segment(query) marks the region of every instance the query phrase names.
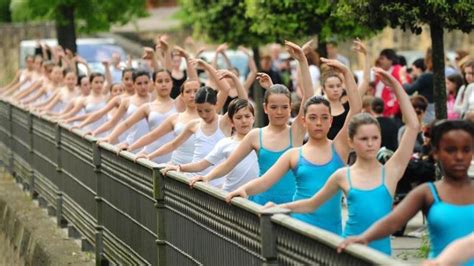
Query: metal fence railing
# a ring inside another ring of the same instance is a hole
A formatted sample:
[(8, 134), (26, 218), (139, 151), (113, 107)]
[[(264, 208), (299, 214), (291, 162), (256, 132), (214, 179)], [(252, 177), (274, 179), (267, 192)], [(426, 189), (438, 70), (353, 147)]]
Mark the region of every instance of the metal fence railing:
[(372, 265), (376, 264), (395, 265), (402, 263), (366, 247), (357, 245), (349, 247), (343, 254), (336, 254), (335, 246), (341, 241), (340, 237), (291, 218), (283, 211), (261, 212), (259, 205), (242, 198), (233, 199), (231, 204), (224, 203), (225, 192), (204, 184), (197, 184), (194, 189), (189, 189), (187, 176), (172, 172), (166, 176), (161, 175), (159, 166), (149, 161), (134, 162), (135, 155), (126, 151), (117, 155), (114, 147), (107, 144), (96, 145), (96, 138), (82, 137), (80, 131), (74, 130), (0, 100), (0, 161), (31, 194), (38, 197), (61, 222), (73, 227), (79, 232), (85, 244), (95, 250), (97, 262), (106, 261), (121, 265), (140, 264), (165, 265), (254, 265), (267, 264)]

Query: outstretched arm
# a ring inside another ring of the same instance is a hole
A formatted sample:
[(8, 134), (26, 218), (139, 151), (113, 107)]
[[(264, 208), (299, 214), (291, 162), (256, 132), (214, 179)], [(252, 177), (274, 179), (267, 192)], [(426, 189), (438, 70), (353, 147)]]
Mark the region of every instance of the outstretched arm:
[[(117, 142), (120, 135), (127, 130), (137, 123), (142, 119), (146, 118), (148, 113), (148, 105), (146, 104), (141, 106), (140, 106), (137, 111), (136, 111), (130, 116), (125, 120), (118, 124), (114, 129), (104, 140), (105, 141), (113, 144)], [(98, 134), (96, 133), (94, 132), (94, 134)]]
[(421, 265), (426, 266), (431, 266), (454, 265), (461, 265), (469, 260), (474, 258), (474, 233), (469, 234), (469, 235), (451, 242), (434, 260), (426, 261)]
[(176, 117), (180, 114), (174, 114), (166, 119), (161, 125), (146, 134), (137, 140), (133, 143), (127, 148), (129, 151), (133, 151), (137, 149), (145, 146), (159, 139), (166, 134), (172, 131), (174, 127), (172, 121), (178, 118)]
[(111, 129), (117, 124), (124, 115), (126, 113), (128, 106), (129, 102), (128, 100), (126, 101), (122, 101), (118, 109), (115, 113), (112, 118), (98, 128), (93, 131), (93, 135), (97, 136), (98, 135)]
[(199, 120), (192, 120), (194, 121), (189, 122), (181, 133), (176, 138), (162, 146), (153, 152), (148, 155), (148, 157), (150, 160), (156, 157), (165, 155), (166, 154), (173, 152), (175, 150), (180, 146), (195, 132), (195, 128), (199, 125)]
[(100, 109), (91, 113), (90, 114), (78, 127), (81, 128), (85, 127), (87, 125), (96, 121), (105, 115), (115, 107), (120, 106), (121, 100), (121, 96), (116, 96), (110, 100), (107, 104), (107, 105)]

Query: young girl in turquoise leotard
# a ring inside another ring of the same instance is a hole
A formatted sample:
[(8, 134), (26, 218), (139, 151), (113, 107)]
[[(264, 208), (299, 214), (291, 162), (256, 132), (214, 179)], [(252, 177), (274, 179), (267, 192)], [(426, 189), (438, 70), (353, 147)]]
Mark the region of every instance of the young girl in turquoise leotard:
[[(293, 200), (305, 199), (309, 198), (322, 188), (331, 174), (345, 165), (350, 150), (347, 135), (347, 122), (350, 118), (361, 110), (361, 100), (358, 94), (356, 84), (350, 71), (342, 64), (335, 60), (321, 59), (324, 63), (336, 69), (343, 74), (347, 84), (349, 103), (351, 107), (343, 128), (332, 142), (327, 136), (332, 123), (331, 109), (329, 101), (319, 96), (312, 97), (303, 105), (304, 113), (303, 121), (309, 136), (308, 143), (299, 148), (293, 148), (282, 155), (273, 167), (260, 178), (252, 181), (228, 195), (227, 199), (237, 196), (253, 195), (264, 191), (280, 179), (286, 171), (290, 170), (294, 173), (296, 180), (296, 191)], [(342, 233), (341, 216), (341, 193), (337, 193), (317, 211), (303, 214), (294, 214), (293, 217), (339, 235)]]
[[(433, 183), (422, 184), (409, 193), (405, 199), (387, 216), (373, 225), (357, 237), (350, 238), (340, 244), (339, 249), (341, 250), (351, 243), (357, 243), (366, 244), (372, 241), (388, 236), (396, 231), (410, 220), (420, 210), (426, 215), (430, 240), (430, 249), (429, 258), (436, 258), (451, 242), (474, 232), (474, 182), (468, 175), (468, 170), (471, 164), (474, 147), (474, 125), (470, 122), (458, 120), (436, 122), (431, 131), (431, 141), (434, 151), (433, 155), (438, 162), (443, 174), (442, 179)], [(465, 265), (474, 265), (474, 260), (470, 260)]]
[[(349, 167), (341, 168), (332, 175), (321, 190), (311, 198), (282, 205), (280, 206), (299, 213), (310, 212), (322, 207), (326, 201), (342, 190), (346, 195), (349, 215), (343, 235), (350, 236), (359, 234), (391, 211), (393, 197), (398, 181), (402, 176), (410, 158), (419, 127), (417, 118), (408, 96), (403, 89), (391, 75), (381, 69), (376, 68), (375, 72), (380, 77), (393, 89), (398, 98), (407, 127), (399, 147), (392, 157), (383, 167), (376, 158), (377, 153), (380, 148), (381, 140), (380, 128), (376, 119), (370, 115), (364, 113), (354, 116), (349, 123), (348, 132), (349, 141), (357, 156), (355, 164)], [(369, 244), (372, 247), (387, 254), (391, 254), (390, 241), (389, 237)]]

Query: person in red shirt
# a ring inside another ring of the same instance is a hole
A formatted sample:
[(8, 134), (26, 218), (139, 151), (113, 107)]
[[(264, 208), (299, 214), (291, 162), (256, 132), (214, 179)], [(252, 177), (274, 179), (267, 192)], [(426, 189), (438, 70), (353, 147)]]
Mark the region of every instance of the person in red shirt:
[[(380, 98), (384, 101), (385, 105), (383, 115), (387, 117), (392, 117), (398, 114), (400, 111), (399, 105), (395, 95), (391, 88), (386, 85), (378, 77), (375, 81), (375, 96)], [(385, 49), (380, 52), (377, 62), (380, 67), (391, 74), (401, 85), (402, 83), (401, 75), (405, 75), (406, 71), (401, 71), (402, 66), (398, 64), (398, 58), (395, 51), (392, 49)], [(409, 83), (411, 80), (407, 75), (405, 79)]]

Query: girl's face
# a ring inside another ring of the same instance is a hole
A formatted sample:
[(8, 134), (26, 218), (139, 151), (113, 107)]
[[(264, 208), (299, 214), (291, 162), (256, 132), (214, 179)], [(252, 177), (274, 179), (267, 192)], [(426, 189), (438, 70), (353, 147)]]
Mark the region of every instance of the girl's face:
[(75, 85), (77, 78), (75, 73), (71, 72), (70, 72), (66, 74), (65, 79), (65, 84), (68, 88), (72, 89), (76, 86)]
[(455, 94), (456, 92), (456, 84), (448, 79), (446, 79), (446, 90), (448, 94)]
[(350, 141), (351, 146), (355, 151), (358, 158), (371, 159), (376, 158), (377, 152), (379, 151), (381, 144), (381, 137), (380, 130), (377, 125), (373, 124), (364, 124), (366, 125), (361, 125), (357, 128), (356, 133)]
[(155, 79), (155, 87), (157, 91), (158, 95), (165, 97), (170, 95), (172, 87), (172, 81), (171, 77), (168, 72), (163, 71), (156, 74)]
[(237, 111), (232, 118), (232, 123), (237, 133), (241, 135), (246, 135), (253, 127), (254, 122), (255, 121), (254, 116), (254, 115), (247, 106)]
[(466, 178), (468, 170), (470, 166), (473, 154), (473, 137), (467, 132), (463, 130), (452, 130), (445, 133), (441, 138), (437, 147), (434, 152), (434, 158), (439, 161), (444, 171), (444, 175), (456, 179)]
[(194, 107), (195, 105), (195, 96), (200, 84), (196, 81), (197, 82), (187, 82), (184, 86), (183, 92), (181, 93), (182, 99), (183, 99), (187, 106)]
[(128, 71), (126, 72), (125, 72), (122, 78), (122, 82), (124, 86), (126, 91), (130, 94), (134, 94), (135, 91), (134, 90), (132, 74), (133, 74), (132, 71)]
[(329, 77), (325, 82), (323, 87), (325, 94), (330, 101), (339, 101), (342, 95), (343, 91), (342, 83), (340, 79), (337, 77)]
[(90, 83), (88, 77), (85, 77), (80, 80), (80, 86), (82, 94), (86, 96), (90, 94), (91, 88)]
[(181, 65), (182, 60), (183, 59), (179, 56), (174, 55), (172, 58), (172, 64), (173, 68), (179, 69)]
[(63, 78), (63, 72), (61, 68), (59, 67), (54, 67), (51, 73), (51, 77), (52, 81), (58, 83), (62, 82)]
[(266, 104), (264, 104), (264, 112), (268, 115), (269, 121), (272, 125), (279, 126), (287, 124), (291, 114), (291, 107), (290, 100), (287, 95), (283, 94), (272, 94), (268, 96), (268, 100)]
[(464, 70), (465, 74), (465, 78), (468, 84), (473, 83), (474, 81), (474, 71), (473, 67), (468, 66), (470, 67), (465, 67)]
[(104, 81), (104, 77), (100, 76), (96, 76), (92, 81), (91, 87), (93, 91), (97, 93), (101, 93), (103, 87)]
[(196, 103), (196, 109), (200, 118), (204, 120), (205, 123), (212, 123), (217, 116), (215, 108), (215, 105), (213, 105), (209, 103)]
[(111, 95), (112, 97), (122, 94), (124, 91), (124, 89), (122, 85), (121, 84), (118, 84), (114, 85), (111, 89)]
[(332, 123), (332, 117), (329, 109), (325, 104), (319, 103), (321, 104), (313, 104), (309, 106), (303, 120), (303, 123), (307, 131), (309, 136), (314, 139), (324, 139), (326, 138)]
[(144, 97), (148, 96), (148, 92), (150, 84), (150, 80), (148, 76), (147, 75), (143, 75), (138, 77), (137, 77), (134, 83), (135, 90), (138, 96), (143, 97)]

